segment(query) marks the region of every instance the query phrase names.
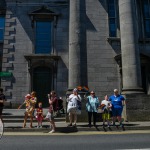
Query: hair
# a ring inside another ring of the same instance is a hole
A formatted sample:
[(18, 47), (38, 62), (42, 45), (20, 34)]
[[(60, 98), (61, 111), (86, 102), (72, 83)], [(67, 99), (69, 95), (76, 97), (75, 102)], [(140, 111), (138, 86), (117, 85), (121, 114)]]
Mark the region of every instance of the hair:
[(78, 94), (78, 91), (76, 87), (74, 90), (73, 88), (73, 92), (77, 92)]
[(32, 95), (29, 94), (25, 95), (25, 98), (32, 97), (30, 96)]
[(42, 102), (39, 102), (38, 105), (40, 105), (41, 104), (42, 106)]
[(32, 95), (36, 96), (36, 92), (34, 91), (32, 91), (31, 94)]
[(55, 91), (51, 91), (50, 94), (51, 96), (51, 93), (56, 95), (56, 92)]
[(109, 98), (107, 97), (109, 96), (105, 95), (105, 100)]
[(89, 92), (92, 93), (96, 93), (93, 91)]
[(114, 92), (118, 92), (118, 89), (114, 89)]
[(0, 92), (3, 92), (3, 88), (0, 88)]

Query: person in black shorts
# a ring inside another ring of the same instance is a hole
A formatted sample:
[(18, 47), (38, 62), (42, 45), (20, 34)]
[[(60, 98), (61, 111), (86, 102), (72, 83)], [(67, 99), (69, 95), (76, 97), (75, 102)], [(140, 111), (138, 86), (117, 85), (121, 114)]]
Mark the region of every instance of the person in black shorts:
[(4, 89), (0, 88), (0, 117), (1, 121), (3, 121), (2, 118), (2, 113), (4, 105), (5, 97), (4, 93), (3, 95), (3, 90)]

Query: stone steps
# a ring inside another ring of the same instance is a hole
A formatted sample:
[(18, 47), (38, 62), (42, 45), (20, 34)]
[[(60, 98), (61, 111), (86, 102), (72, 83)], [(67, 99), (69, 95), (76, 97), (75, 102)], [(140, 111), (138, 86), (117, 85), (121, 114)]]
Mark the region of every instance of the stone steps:
[[(18, 123), (19, 122), (20, 123), (24, 121), (24, 118), (5, 118), (2, 120), (6, 123)], [(65, 118), (55, 118), (55, 121), (58, 122), (65, 121)], [(37, 122), (37, 121), (34, 117), (33, 122)], [(47, 122), (47, 120), (43, 120), (43, 122)], [(30, 119), (28, 119), (27, 122), (30, 122)]]

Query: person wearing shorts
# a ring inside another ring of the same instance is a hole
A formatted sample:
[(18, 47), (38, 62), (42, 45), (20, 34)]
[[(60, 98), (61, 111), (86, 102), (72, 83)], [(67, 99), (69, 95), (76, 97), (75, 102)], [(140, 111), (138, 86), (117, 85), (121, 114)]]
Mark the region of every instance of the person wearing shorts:
[(3, 90), (4, 89), (0, 88), (0, 118), (3, 123), (2, 117), (2, 113), (4, 105), (5, 97), (4, 93), (3, 95)]
[(122, 115), (123, 107), (125, 104), (125, 99), (121, 94), (120, 96), (117, 89), (114, 89), (114, 95), (113, 95), (109, 97), (109, 101), (111, 101), (112, 107), (113, 122), (113, 124), (114, 126), (117, 118), (120, 124), (120, 126), (122, 126), (121, 115)]
[(100, 107), (102, 107), (103, 113), (102, 112), (103, 125), (105, 128), (105, 123), (107, 120), (107, 126), (110, 127), (110, 111), (112, 106), (110, 102), (109, 100), (108, 102), (108, 97), (106, 94), (104, 100), (102, 100)]
[[(68, 127), (71, 126), (72, 126), (76, 127), (77, 119), (77, 115), (78, 105), (78, 101), (81, 102), (81, 98), (79, 94), (78, 95), (78, 90), (75, 88), (73, 91), (73, 92), (69, 97), (67, 100), (68, 102), (67, 111), (69, 114), (69, 119), (70, 123), (69, 123)], [(74, 123), (74, 124), (71, 123), (75, 122)]]
[(56, 94), (56, 92), (55, 91), (51, 91), (50, 94), (49, 98), (49, 102), (50, 106), (49, 107), (49, 111), (47, 115), (46, 114), (46, 119), (48, 119), (52, 128), (52, 130), (48, 133), (54, 133), (55, 131), (56, 126), (55, 125), (54, 119), (54, 115), (53, 115), (55, 111), (58, 101)]

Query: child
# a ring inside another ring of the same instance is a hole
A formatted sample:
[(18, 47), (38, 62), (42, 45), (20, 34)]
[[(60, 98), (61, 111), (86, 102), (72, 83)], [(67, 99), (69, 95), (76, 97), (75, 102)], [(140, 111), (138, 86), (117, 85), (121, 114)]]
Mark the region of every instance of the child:
[(103, 126), (105, 126), (105, 122), (107, 121), (107, 124), (109, 128), (110, 126), (110, 111), (112, 106), (110, 102), (109, 100), (108, 102), (108, 97), (106, 94), (104, 101), (103, 99), (100, 106), (103, 110), (102, 119), (103, 117)]
[(37, 108), (36, 113), (36, 118), (38, 122), (38, 124), (37, 128), (42, 128), (42, 126), (43, 114), (42, 103), (40, 102), (39, 101), (38, 106), (40, 108)]

